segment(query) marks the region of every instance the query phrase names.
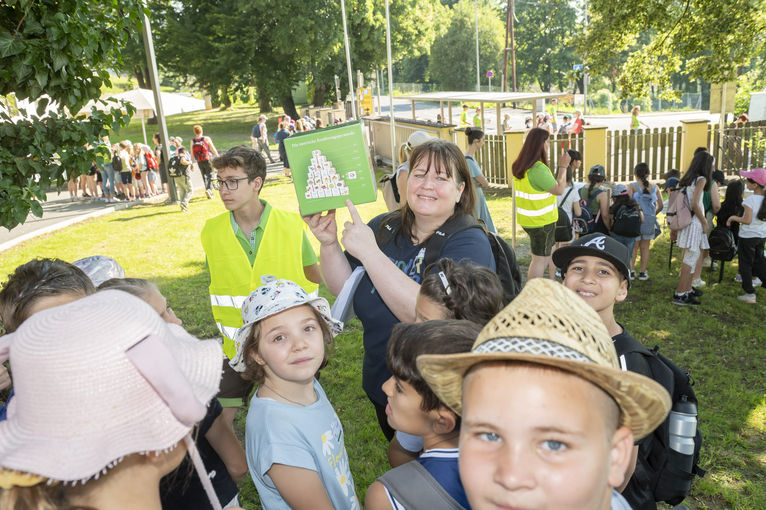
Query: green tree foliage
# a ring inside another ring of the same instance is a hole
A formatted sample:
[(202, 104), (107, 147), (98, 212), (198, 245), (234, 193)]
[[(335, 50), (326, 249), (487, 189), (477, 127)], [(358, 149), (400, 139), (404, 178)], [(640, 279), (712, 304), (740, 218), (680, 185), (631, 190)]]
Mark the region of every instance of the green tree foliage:
[[(543, 6), (530, 3), (519, 3), (515, 10), (517, 21), (515, 31), (518, 82), (522, 84), (537, 84), (542, 91), (549, 91), (554, 85), (560, 90), (566, 90), (573, 64), (579, 63), (572, 44), (582, 34), (582, 25), (578, 22), (577, 12), (567, 0), (550, 0)], [(511, 71), (509, 62), (509, 76)]]
[[(758, 54), (766, 43), (766, 0), (638, 0), (627, 2), (616, 2), (612, 0), (590, 0), (589, 5), (590, 23), (587, 37), (581, 39), (580, 50), (584, 55), (592, 73), (606, 73), (610, 60), (615, 52), (629, 50), (629, 56), (618, 77), (618, 82), (623, 96), (646, 96), (651, 85), (655, 85), (668, 97), (674, 96), (670, 77), (679, 70), (693, 78), (701, 78), (712, 83), (720, 83), (734, 79), (740, 66), (746, 65), (754, 55)], [(649, 34), (649, 40), (645, 43), (637, 42), (640, 34)]]
[[(283, 0), (189, 0), (184, 2), (165, 2), (165, 12), (156, 14), (165, 20), (158, 30), (158, 52), (167, 69), (175, 74), (191, 76), (196, 84), (210, 91), (256, 85), (261, 105), (264, 96), (278, 100), (288, 113), (294, 114), (291, 92), (299, 82), (306, 81), (314, 92), (315, 99), (322, 104), (334, 87), (334, 75), (342, 76), (341, 90), (348, 90), (340, 4), (338, 0), (313, 0), (309, 2), (287, 2)], [(383, 66), (386, 60), (384, 3), (373, 0), (345, 0), (352, 65), (366, 74)], [(406, 55), (418, 55), (427, 51), (436, 33), (435, 28), (443, 8), (437, 0), (392, 0), (390, 5), (392, 24), (392, 50), (396, 59)]]
[[(429, 65), (429, 71), (432, 81), (439, 83), (447, 90), (474, 90), (476, 82), (475, 9), (474, 0), (461, 0), (450, 10), (448, 28), (444, 33), (436, 38), (431, 47), (431, 55)], [(499, 77), (499, 70), (502, 69), (505, 28), (499, 13), (484, 2), (479, 2), (479, 25), (480, 73), (482, 77), (482, 83), (486, 83), (486, 72), (493, 69)]]
[[(111, 0), (3, 0), (0, 4), (0, 96), (5, 97), (13, 93), (17, 100), (42, 98), (36, 111), (21, 111), (19, 116), (12, 116), (8, 110), (0, 107), (0, 225), (10, 229), (25, 221), (30, 211), (40, 217), (47, 189), (53, 183), (60, 187), (65, 183), (64, 172), (70, 177), (87, 172), (99, 155), (95, 149), (86, 149), (85, 144), (94, 142), (109, 129), (117, 129), (126, 123), (129, 117), (116, 110), (107, 114), (95, 113), (88, 118), (72, 118), (67, 112), (78, 112), (89, 100), (98, 98), (102, 84), (109, 84), (108, 69), (121, 67), (120, 52), (130, 33), (137, 30), (142, 12), (138, 2)], [(50, 101), (56, 102), (60, 113), (42, 114)]]

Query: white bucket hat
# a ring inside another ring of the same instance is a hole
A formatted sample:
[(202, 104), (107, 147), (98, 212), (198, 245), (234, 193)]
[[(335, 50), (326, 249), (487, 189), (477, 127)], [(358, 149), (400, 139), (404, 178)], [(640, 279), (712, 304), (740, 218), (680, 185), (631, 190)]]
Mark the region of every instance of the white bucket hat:
[(144, 301), (121, 291), (106, 290), (70, 303), (34, 314), (13, 333), (0, 338), (0, 362), (9, 359), (13, 368), (15, 396), (9, 403), (7, 420), (0, 423), (0, 467), (66, 482), (86, 481), (101, 474), (130, 454), (171, 450), (206, 413), (206, 405), (217, 392), (221, 375), (220, 361), (222, 352), (218, 341), (199, 341), (179, 326), (168, 324)]
[(272, 276), (264, 276), (262, 280), (264, 284), (251, 293), (242, 305), (241, 311), (244, 325), (238, 329), (233, 338), (236, 346), (236, 356), (230, 360), (230, 365), (236, 372), (244, 372), (246, 367), (243, 355), (244, 345), (254, 324), (259, 322), (268, 317), (297, 306), (308, 304), (316, 310), (327, 324), (333, 337), (341, 332), (343, 328), (343, 322), (332, 318), (331, 309), (327, 300), (321, 297), (312, 297), (299, 285), (289, 280), (277, 279)]
[(114, 278), (124, 278), (125, 274), (124, 270), (116, 260), (107, 256), (95, 255), (77, 260), (71, 264), (82, 270), (91, 280), (95, 287), (108, 280)]

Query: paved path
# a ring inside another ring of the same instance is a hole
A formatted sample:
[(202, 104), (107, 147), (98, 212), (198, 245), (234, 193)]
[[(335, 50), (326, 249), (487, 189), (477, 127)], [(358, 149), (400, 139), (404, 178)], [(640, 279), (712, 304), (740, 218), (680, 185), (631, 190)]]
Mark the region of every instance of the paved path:
[[(166, 193), (151, 199), (128, 202), (107, 203), (102, 201), (81, 198), (71, 202), (68, 191), (64, 190), (60, 192), (54, 191), (47, 193), (47, 199), (43, 206), (43, 217), (39, 218), (30, 214), (24, 224), (19, 225), (10, 231), (5, 228), (0, 228), (0, 253), (18, 244), (34, 237), (58, 230), (79, 222), (140, 204), (149, 203), (162, 204), (168, 197)], [(192, 174), (192, 182), (194, 190), (200, 190), (204, 188), (202, 177), (200, 171), (196, 170)], [(283, 170), (281, 162), (267, 164), (267, 174), (281, 174)]]

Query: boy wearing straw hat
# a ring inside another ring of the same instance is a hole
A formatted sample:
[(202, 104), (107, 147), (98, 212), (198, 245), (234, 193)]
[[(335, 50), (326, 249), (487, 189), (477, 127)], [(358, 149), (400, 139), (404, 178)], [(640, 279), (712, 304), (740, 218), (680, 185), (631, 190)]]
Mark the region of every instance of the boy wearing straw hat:
[(500, 507), (611, 510), (625, 510), (631, 507), (614, 489), (622, 484), (631, 455), (634, 439), (646, 436), (664, 419), (670, 408), (670, 395), (658, 384), (642, 375), (621, 371), (608, 331), (595, 311), (564, 286), (550, 280), (534, 279), (527, 284), (518, 297), (483, 328), (470, 353), (447, 355), (420, 355), (417, 361), (422, 375), (437, 396), (462, 417), (459, 465), (460, 475), (471, 507), (475, 510)]

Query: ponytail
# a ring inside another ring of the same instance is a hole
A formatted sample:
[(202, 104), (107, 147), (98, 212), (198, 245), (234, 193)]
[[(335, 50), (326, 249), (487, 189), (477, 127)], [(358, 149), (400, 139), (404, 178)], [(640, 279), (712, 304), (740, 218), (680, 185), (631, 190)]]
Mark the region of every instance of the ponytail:
[(480, 140), (484, 137), (484, 133), (481, 129), (469, 127), (466, 127), (465, 132), (467, 139), (468, 144), (471, 145), (475, 140)]
[(643, 190), (642, 193), (650, 194), (649, 184), (648, 177), (649, 173), (649, 168), (647, 164), (643, 162), (637, 164), (634, 168), (634, 173), (641, 182), (643, 186)]

